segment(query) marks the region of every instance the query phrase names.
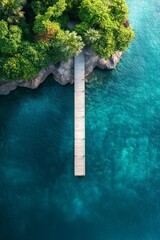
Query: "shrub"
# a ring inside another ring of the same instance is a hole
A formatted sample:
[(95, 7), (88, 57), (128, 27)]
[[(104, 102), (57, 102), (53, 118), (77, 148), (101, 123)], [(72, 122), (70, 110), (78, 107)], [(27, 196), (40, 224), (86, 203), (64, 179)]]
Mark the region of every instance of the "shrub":
[[(0, 0), (0, 78), (5, 77), (9, 79), (28, 79), (37, 75), (39, 71), (49, 63), (56, 63), (60, 61), (66, 61), (70, 58), (75, 56), (80, 53), (85, 45), (89, 45), (98, 55), (107, 59), (118, 50), (125, 51), (128, 47), (134, 36), (134, 33), (130, 26), (128, 19), (128, 9), (125, 0), (112, 0), (110, 1), (102, 0), (29, 0)], [(77, 23), (74, 29), (70, 30), (68, 26), (69, 19)]]
[(65, 31), (66, 32), (61, 31), (57, 36), (56, 38), (52, 40), (50, 50), (50, 57), (52, 61), (57, 62), (62, 60), (66, 61), (71, 57), (75, 56), (80, 53), (80, 52), (84, 46), (83, 41), (82, 43), (82, 38), (75, 33), (77, 32), (73, 32)]

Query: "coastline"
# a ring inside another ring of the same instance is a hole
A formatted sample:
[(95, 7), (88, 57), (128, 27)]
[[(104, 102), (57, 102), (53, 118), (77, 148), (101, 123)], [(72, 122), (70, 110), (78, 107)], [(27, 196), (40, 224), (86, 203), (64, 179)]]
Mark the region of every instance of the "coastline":
[[(68, 62), (62, 62), (57, 66), (51, 64), (47, 67), (41, 70), (37, 76), (28, 80), (28, 81), (21, 80), (13, 81), (5, 81), (0, 83), (0, 95), (7, 95), (18, 87), (24, 87), (32, 89), (36, 89), (42, 82), (44, 82), (48, 75), (53, 74), (55, 81), (56, 81), (62, 85), (65, 85), (69, 83), (72, 84), (74, 83), (74, 58), (70, 58)], [(97, 67), (101, 69), (105, 69), (109, 70), (114, 69), (120, 60), (122, 55), (122, 52), (118, 51), (114, 54), (107, 60), (104, 59), (95, 54), (90, 48), (86, 48), (84, 49), (85, 59), (85, 76), (87, 77), (93, 71), (95, 67)]]

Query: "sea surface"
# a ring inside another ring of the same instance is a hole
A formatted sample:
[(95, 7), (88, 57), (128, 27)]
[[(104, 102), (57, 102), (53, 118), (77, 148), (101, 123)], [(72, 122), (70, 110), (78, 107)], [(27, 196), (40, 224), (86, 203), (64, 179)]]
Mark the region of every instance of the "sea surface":
[(73, 140), (74, 118), (73, 85), (62, 86), (55, 82), (51, 75), (37, 90), (18, 89), (7, 96), (0, 96), (0, 240), (160, 240), (160, 0), (128, 0), (131, 23), (137, 36), (115, 70), (109, 71), (95, 70), (88, 79), (86, 89), (86, 177), (82, 178), (73, 177)]

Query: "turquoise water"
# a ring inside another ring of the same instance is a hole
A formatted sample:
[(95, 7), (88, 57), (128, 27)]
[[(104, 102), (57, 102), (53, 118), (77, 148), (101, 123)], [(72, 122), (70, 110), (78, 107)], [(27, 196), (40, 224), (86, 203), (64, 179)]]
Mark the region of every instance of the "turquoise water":
[(124, 55), (122, 60), (115, 71), (102, 71), (97, 69), (89, 78), (89, 82), (86, 87), (86, 150), (87, 174), (85, 178), (74, 178), (73, 173), (73, 129), (74, 125), (73, 118), (73, 86), (61, 86), (55, 82), (51, 76), (37, 90), (19, 89), (6, 96), (0, 96), (0, 240), (7, 240), (86, 240), (160, 240), (160, 72), (159, 68), (160, 62), (160, 2), (156, 0), (146, 1), (128, 0), (131, 21), (136, 33), (136, 37), (129, 49)]

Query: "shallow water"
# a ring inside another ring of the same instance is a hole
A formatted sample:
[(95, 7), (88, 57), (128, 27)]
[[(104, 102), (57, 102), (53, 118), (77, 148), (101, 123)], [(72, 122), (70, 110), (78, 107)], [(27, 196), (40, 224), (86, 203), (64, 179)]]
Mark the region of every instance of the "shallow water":
[(146, 1), (128, 0), (130, 11), (130, 19), (136, 33), (136, 37), (129, 49), (124, 55), (122, 60), (115, 71), (106, 71), (96, 70), (89, 78), (89, 82), (86, 87), (86, 150), (87, 174), (85, 178), (74, 178), (73, 173), (73, 129), (74, 125), (73, 118), (73, 86), (60, 86), (50, 77), (37, 90), (19, 89), (6, 96), (0, 96), (0, 240), (30, 240), (34, 239), (45, 240), (135, 240), (160, 240), (160, 123), (160, 73), (159, 69), (160, 43), (160, 2), (156, 0)]

